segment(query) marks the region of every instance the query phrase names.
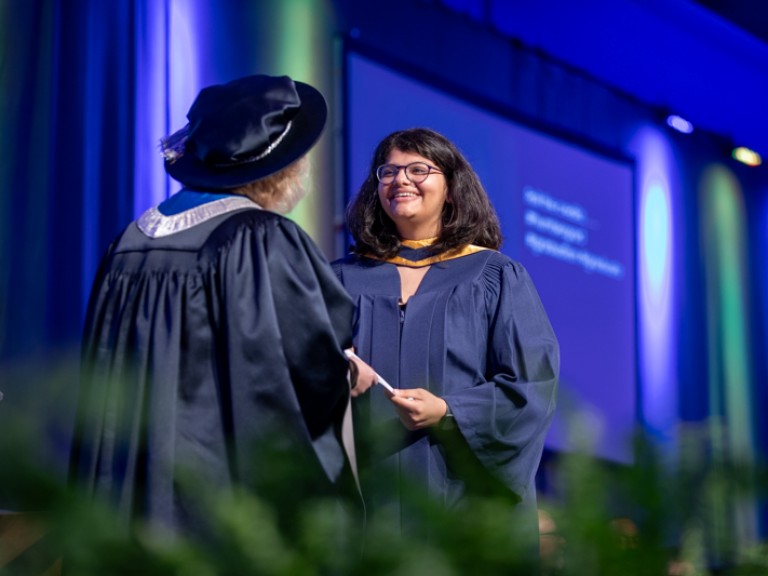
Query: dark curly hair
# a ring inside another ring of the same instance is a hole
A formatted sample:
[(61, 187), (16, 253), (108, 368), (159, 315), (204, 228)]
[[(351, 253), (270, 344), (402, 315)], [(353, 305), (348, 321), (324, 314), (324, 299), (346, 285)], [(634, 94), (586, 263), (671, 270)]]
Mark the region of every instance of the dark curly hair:
[(400, 239), (394, 223), (385, 213), (378, 198), (378, 182), (375, 172), (378, 166), (385, 163), (391, 151), (395, 149), (404, 152), (417, 154), (433, 162), (443, 173), (446, 179), (450, 203), (446, 202), (443, 208), (441, 231), (431, 249), (433, 253), (440, 253), (471, 244), (498, 250), (502, 242), (500, 227), (496, 213), (476, 173), (454, 144), (441, 134), (426, 128), (412, 128), (394, 132), (382, 140), (375, 150), (368, 175), (357, 194), (347, 207), (347, 225), (354, 241), (352, 250), (359, 255), (368, 254), (383, 258), (394, 256), (400, 248)]

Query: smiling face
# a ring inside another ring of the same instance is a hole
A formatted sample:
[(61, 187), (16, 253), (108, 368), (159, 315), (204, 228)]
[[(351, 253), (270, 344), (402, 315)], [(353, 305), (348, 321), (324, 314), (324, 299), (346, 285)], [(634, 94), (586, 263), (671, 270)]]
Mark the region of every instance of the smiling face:
[[(391, 183), (386, 184), (379, 182), (378, 187), (379, 200), (387, 216), (394, 222), (401, 239), (419, 240), (438, 236), (441, 228), (441, 217), (445, 203), (450, 201), (444, 174), (433, 172), (422, 182), (415, 184), (406, 177), (405, 170), (400, 169)], [(423, 162), (431, 166), (435, 166), (434, 162), (417, 154), (393, 149), (387, 157), (386, 163), (398, 166), (404, 166), (414, 162)]]

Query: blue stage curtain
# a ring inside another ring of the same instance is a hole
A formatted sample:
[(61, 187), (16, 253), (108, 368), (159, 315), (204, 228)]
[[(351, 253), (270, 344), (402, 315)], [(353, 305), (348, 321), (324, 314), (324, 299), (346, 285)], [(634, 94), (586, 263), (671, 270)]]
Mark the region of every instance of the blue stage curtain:
[(69, 347), (79, 336), (85, 294), (100, 255), (114, 235), (133, 217), (135, 102), (132, 92), (136, 37), (131, 1), (102, 2), (35, 0), (12, 0), (1, 5), (4, 104), (0, 137), (5, 156), (0, 175), (2, 186), (2, 243), (0, 247), (2, 307), (0, 330), (0, 361), (23, 359)]
[[(134, 218), (137, 206), (167, 194), (170, 183), (164, 176), (155, 141), (167, 131), (167, 108), (161, 108), (157, 114), (143, 114), (156, 100), (164, 101), (167, 92), (165, 38), (168, 7), (166, 0), (114, 0), (107, 2), (88, 0), (6, 0), (0, 4), (0, 71), (1, 75), (0, 140), (4, 160), (0, 163), (0, 357), (0, 420), (5, 431), (0, 443), (31, 442), (29, 454), (64, 475), (77, 387), (80, 331), (90, 285), (103, 252), (122, 228)], [(14, 508), (14, 501), (0, 489), (0, 509)]]

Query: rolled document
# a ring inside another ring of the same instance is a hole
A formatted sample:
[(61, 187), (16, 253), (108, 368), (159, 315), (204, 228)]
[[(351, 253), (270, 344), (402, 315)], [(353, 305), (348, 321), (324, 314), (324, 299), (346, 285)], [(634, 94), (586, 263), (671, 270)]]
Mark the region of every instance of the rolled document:
[[(376, 375), (378, 383), (391, 392), (395, 392), (394, 391), (393, 387), (382, 377), (377, 373)], [(365, 362), (357, 356), (350, 348), (344, 351), (348, 358), (352, 359), (352, 358)]]

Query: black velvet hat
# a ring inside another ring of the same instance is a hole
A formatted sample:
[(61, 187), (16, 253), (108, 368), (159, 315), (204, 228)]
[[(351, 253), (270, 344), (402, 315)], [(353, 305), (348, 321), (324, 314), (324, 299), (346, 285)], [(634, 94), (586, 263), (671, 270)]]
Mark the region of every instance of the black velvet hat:
[(275, 173), (308, 152), (320, 136), (327, 118), (327, 105), (322, 95), (315, 88), (284, 76), (253, 75), (202, 89), (187, 114), (189, 124), (161, 141), (167, 174), (188, 187), (203, 190), (224, 190), (236, 188)]

